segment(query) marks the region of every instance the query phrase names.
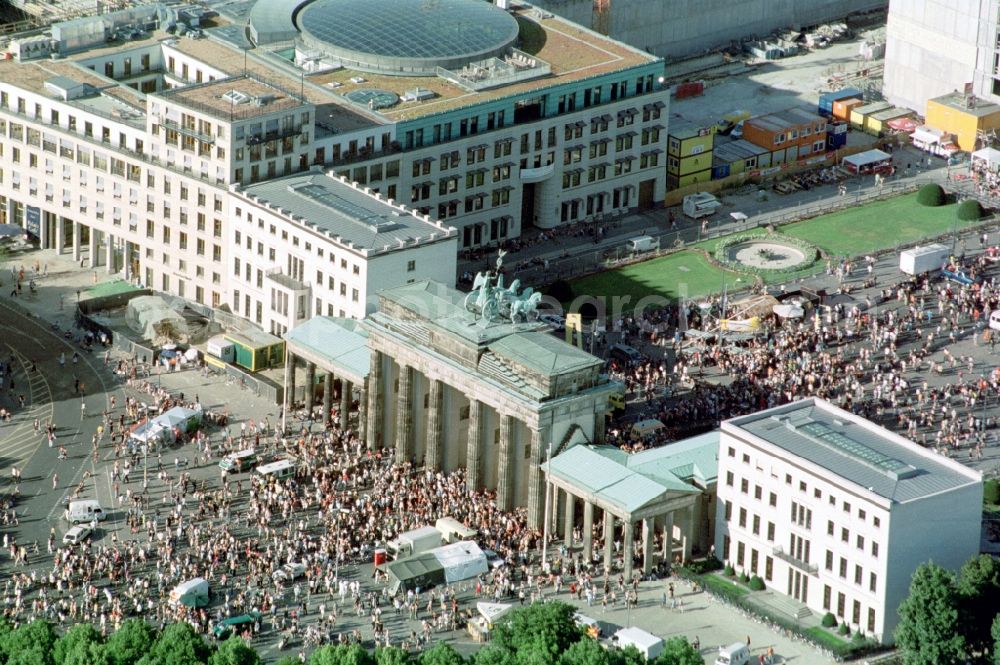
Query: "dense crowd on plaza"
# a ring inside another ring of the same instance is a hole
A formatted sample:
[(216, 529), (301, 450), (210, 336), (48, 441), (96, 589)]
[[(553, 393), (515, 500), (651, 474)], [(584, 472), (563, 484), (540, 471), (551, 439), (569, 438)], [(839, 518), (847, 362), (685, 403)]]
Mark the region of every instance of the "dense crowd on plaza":
[[(924, 276), (899, 281), (868, 296), (819, 308), (804, 320), (769, 320), (764, 334), (732, 343), (700, 339), (679, 343), (646, 331), (632, 320), (622, 326), (625, 341), (640, 347), (667, 343), (676, 345), (677, 361), (670, 370), (663, 360), (650, 357), (628, 366), (612, 362), (612, 376), (623, 382), (630, 397), (639, 401), (643, 414), (669, 424), (644, 440), (634, 436), (627, 422), (611, 429), (611, 441), (632, 451), (716, 427), (719, 421), (810, 396), (820, 396), (946, 454), (981, 458), (988, 431), (996, 425), (995, 416), (984, 407), (988, 403), (996, 404), (1000, 390), (1000, 376), (952, 350), (957, 341), (968, 340), (994, 348), (997, 333), (987, 326), (987, 315), (1000, 305), (995, 276), (971, 286)], [(987, 251), (968, 263), (969, 275), (987, 275), (991, 262)], [(713, 326), (711, 316), (700, 322), (693, 313), (688, 322), (709, 331)], [(708, 382), (706, 376), (731, 376), (731, 382)], [(678, 396), (677, 389), (691, 388)]]

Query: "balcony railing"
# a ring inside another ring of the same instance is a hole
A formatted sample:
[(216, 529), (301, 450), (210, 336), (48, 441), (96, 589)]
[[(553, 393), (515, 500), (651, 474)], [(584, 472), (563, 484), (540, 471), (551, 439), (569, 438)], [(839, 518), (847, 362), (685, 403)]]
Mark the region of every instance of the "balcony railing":
[(201, 132), (194, 128), (188, 128), (173, 120), (163, 117), (157, 119), (158, 123), (167, 129), (175, 131), (183, 135), (188, 136), (202, 142), (211, 144), (215, 144), (215, 136)]
[(814, 564), (810, 564), (801, 560), (790, 554), (784, 552), (782, 548), (776, 547), (773, 551), (774, 556), (805, 572), (814, 575), (818, 573), (818, 566)]

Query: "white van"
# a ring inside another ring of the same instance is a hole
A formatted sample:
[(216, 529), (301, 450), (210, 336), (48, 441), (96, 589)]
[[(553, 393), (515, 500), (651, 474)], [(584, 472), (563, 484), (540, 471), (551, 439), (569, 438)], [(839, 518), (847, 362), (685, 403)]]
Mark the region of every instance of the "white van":
[(107, 517), (107, 513), (104, 511), (96, 500), (77, 500), (70, 502), (64, 514), (65, 519), (72, 524), (76, 524), (97, 521), (104, 521)]
[(630, 238), (627, 242), (626, 248), (628, 252), (637, 253), (651, 251), (659, 248), (659, 240), (651, 236), (641, 236)]
[(1000, 331), (1000, 309), (996, 309), (991, 312), (989, 318), (989, 322), (988, 324), (990, 329)]
[(182, 583), (176, 586), (170, 593), (169, 599), (171, 604), (175, 606), (180, 605), (191, 608), (205, 607), (209, 602), (209, 582), (203, 578), (197, 577)]
[(244, 449), (226, 455), (219, 463), (219, 467), (222, 471), (238, 473), (252, 469), (257, 463), (257, 455), (253, 449)]
[(473, 540), (477, 534), (477, 530), (466, 526), (451, 516), (437, 519), (435, 523), (435, 527), (441, 534), (444, 543), (449, 544), (461, 541)]
[(266, 479), (269, 478), (277, 478), (279, 479), (294, 475), (296, 469), (296, 465), (294, 461), (285, 459), (267, 464), (261, 465), (256, 468), (257, 473)]
[(745, 643), (735, 643), (725, 647), (720, 647), (719, 652), (714, 662), (717, 665), (747, 665), (750, 661), (750, 653), (749, 649)]

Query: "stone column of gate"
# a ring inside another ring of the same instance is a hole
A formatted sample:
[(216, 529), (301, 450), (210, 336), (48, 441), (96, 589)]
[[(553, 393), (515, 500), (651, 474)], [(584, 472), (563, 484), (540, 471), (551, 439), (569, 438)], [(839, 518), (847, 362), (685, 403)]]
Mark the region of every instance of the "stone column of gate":
[(294, 399), (296, 372), (296, 357), (289, 352), (286, 357), (284, 373), (284, 386), (285, 390), (284, 399), (284, 407), (286, 416), (290, 414), (294, 403)]
[(315, 401), (316, 364), (312, 362), (306, 362), (306, 369), (305, 389), (304, 404), (308, 419), (311, 421), (313, 417), (313, 412)]
[(353, 383), (342, 378), (341, 381), (341, 394), (339, 411), (340, 419), (340, 430), (346, 433), (349, 429), (350, 412), (353, 399)]
[(382, 444), (383, 412), (384, 406), (383, 366), (383, 352), (372, 350), (368, 381), (368, 397), (366, 417), (367, 421), (366, 428), (366, 440), (368, 448), (372, 450), (380, 448)]
[(483, 415), (484, 406), (479, 400), (469, 397), (469, 421), (468, 428), (466, 485), (468, 490), (477, 491), (481, 489), (481, 467), (480, 460), (483, 442)]
[(363, 379), (359, 401), (358, 418), (358, 436), (360, 441), (367, 441), (366, 435), (367, 431), (367, 423), (369, 384), (369, 379), (367, 376)]
[(413, 381), (413, 367), (401, 364), (399, 370), (399, 385), (397, 399), (395, 460), (398, 465), (410, 459), (412, 452), (413, 428), (413, 407), (412, 403)]
[(531, 430), (530, 455), (530, 460), (528, 472), (528, 527), (532, 529), (542, 529), (544, 520), (545, 480), (541, 465), (543, 461), (544, 450), (547, 445), (549, 434), (549, 427)]
[(507, 511), (513, 509), (513, 477), (515, 472), (513, 454), (514, 438), (516, 423), (514, 416), (502, 415), (500, 421), (500, 434), (497, 470), (497, 507), (501, 510)]
[(321, 421), (325, 427), (330, 424), (333, 399), (334, 376), (332, 372), (327, 371), (324, 380), (324, 385), (322, 406), (323, 412)]
[(438, 379), (430, 379), (428, 402), (425, 466), (430, 469), (438, 470), (440, 466), (440, 455), (443, 442), (443, 427), (444, 383)]

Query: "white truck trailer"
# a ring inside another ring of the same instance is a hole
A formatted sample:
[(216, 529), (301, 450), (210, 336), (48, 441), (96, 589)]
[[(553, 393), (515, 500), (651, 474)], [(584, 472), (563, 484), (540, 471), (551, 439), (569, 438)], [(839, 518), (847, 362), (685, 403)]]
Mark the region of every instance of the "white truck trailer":
[(916, 276), (938, 271), (947, 262), (950, 252), (949, 248), (942, 244), (931, 244), (904, 250), (900, 253), (900, 261), (899, 268), (904, 273)]

